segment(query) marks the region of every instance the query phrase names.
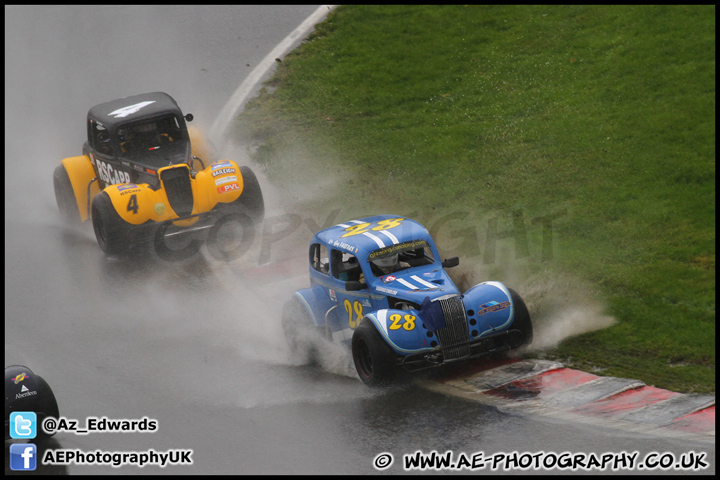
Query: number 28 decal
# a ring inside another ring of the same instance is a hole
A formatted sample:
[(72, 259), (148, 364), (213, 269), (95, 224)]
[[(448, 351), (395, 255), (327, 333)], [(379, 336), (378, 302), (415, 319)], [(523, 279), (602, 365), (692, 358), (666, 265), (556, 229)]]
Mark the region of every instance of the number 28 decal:
[(348, 232), (341, 236), (343, 237), (347, 237), (364, 233), (370, 230), (375, 231), (388, 230), (396, 227), (400, 225), (405, 218), (394, 218), (392, 219), (388, 219), (376, 222), (375, 224), (371, 223), (363, 223), (349, 227), (344, 231)]
[[(343, 303), (345, 309), (348, 314), (348, 323), (350, 328), (354, 329), (358, 326), (360, 322), (363, 317), (363, 305), (359, 301), (355, 301), (351, 304), (350, 299), (345, 299)], [(353, 320), (353, 313), (355, 313), (355, 317)]]
[[(348, 298), (343, 301), (344, 308), (348, 315), (348, 324), (351, 329), (356, 329), (363, 317), (363, 305), (358, 301), (351, 302)], [(388, 328), (390, 330), (395, 330), (404, 329), (409, 331), (414, 330), (417, 318), (415, 315), (407, 314), (403, 315), (397, 314), (392, 314), (389, 318), (391, 323)]]
[(391, 322), (388, 328), (390, 330), (398, 330), (402, 328), (408, 331), (412, 331), (415, 327), (415, 323), (417, 318), (415, 315), (407, 314), (403, 315), (397, 314), (393, 314), (388, 318)]

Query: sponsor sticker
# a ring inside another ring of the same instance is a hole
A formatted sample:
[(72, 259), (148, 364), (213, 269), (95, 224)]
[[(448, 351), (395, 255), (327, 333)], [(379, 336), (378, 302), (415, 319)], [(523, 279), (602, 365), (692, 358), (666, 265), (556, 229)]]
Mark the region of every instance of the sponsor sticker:
[(229, 177), (225, 177), (217, 179), (215, 181), (216, 186), (218, 186), (227, 183), (233, 182), (237, 182), (237, 176), (227, 176)]
[(235, 190), (239, 190), (239, 185), (236, 183), (231, 183), (233, 184), (222, 185), (218, 187), (217, 188), (218, 193), (223, 194), (231, 192)]
[(211, 170), (213, 171), (217, 170), (221, 168), (232, 167), (232, 164), (228, 161), (218, 161), (220, 162), (216, 162), (211, 165)]
[(16, 385), (27, 378), (29, 378), (29, 376), (26, 372), (22, 372), (15, 377), (11, 379)]
[(215, 177), (221, 175), (229, 174), (233, 174), (237, 172), (234, 168), (230, 167), (231, 168), (221, 168), (212, 172), (212, 176)]
[(96, 168), (101, 179), (108, 185), (112, 185), (122, 183), (130, 183), (129, 173), (115, 169), (112, 165), (96, 159)]
[(388, 294), (393, 295), (397, 295), (397, 290), (393, 290), (385, 287), (379, 286), (377, 286), (376, 289), (377, 291)]
[(510, 302), (506, 301), (501, 303), (495, 301), (491, 301), (481, 305), (478, 309), (477, 316), (481, 316), (488, 313), (503, 310), (510, 306)]
[(164, 215), (166, 211), (166, 207), (165, 207), (164, 203), (156, 203), (154, 206), (154, 210), (157, 215), (160, 216)]

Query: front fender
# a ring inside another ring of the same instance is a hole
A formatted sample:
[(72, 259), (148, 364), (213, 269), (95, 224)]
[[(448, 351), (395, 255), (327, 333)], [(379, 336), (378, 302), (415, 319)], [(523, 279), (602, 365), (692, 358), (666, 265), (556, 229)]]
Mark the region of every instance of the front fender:
[(231, 203), (238, 199), (243, 192), (244, 184), (240, 169), (235, 161), (227, 160), (221, 160), (211, 164), (202, 171), (197, 173), (195, 177), (195, 181), (198, 194), (196, 203), (199, 209), (203, 212), (210, 211), (219, 203)]
[[(127, 222), (134, 225), (139, 225), (149, 221), (159, 222), (179, 218), (173, 210), (165, 188), (153, 189), (147, 184), (117, 184), (108, 186), (104, 191), (108, 194), (117, 213)], [(219, 203), (229, 203), (238, 199), (243, 190), (243, 182), (240, 170), (236, 163), (228, 160), (223, 160), (212, 164), (193, 178), (189, 178), (193, 197), (193, 208), (191, 214), (196, 215), (210, 212)], [(188, 226), (196, 222), (197, 218), (179, 221), (178, 226)], [(163, 171), (172, 168), (188, 168), (184, 165), (166, 167), (158, 171), (159, 176), (163, 179)]]
[(117, 184), (106, 187), (104, 190), (109, 196), (114, 208), (120, 217), (128, 223), (135, 225), (143, 224), (149, 220), (159, 222), (178, 217), (168, 206), (168, 200), (163, 189), (154, 190), (146, 184)]
[(382, 309), (375, 312), (367, 314), (365, 318), (369, 319), (389, 346), (398, 353), (405, 355), (431, 349), (436, 345), (432, 345), (433, 341), (437, 342), (435, 335), (428, 332), (423, 323), (418, 311), (413, 309), (408, 310)]
[(472, 326), (474, 320), (477, 326), (479, 337), (507, 329), (513, 323), (515, 310), (510, 292), (506, 286), (500, 282), (488, 281), (476, 285), (464, 293), (463, 300), (468, 320)]
[(75, 196), (78, 205), (81, 221), (86, 221), (89, 216), (89, 207), (88, 194), (91, 200), (101, 192), (97, 183), (92, 181), (96, 176), (89, 157), (85, 155), (80, 156), (64, 158), (61, 163), (62, 163), (69, 177)]

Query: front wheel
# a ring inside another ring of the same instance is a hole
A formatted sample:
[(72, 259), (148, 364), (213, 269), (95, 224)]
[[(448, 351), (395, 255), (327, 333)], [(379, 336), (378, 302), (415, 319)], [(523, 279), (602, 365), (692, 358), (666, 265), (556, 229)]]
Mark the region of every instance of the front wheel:
[(511, 328), (516, 329), (522, 332), (524, 336), (524, 339), (521, 344), (513, 347), (514, 349), (524, 345), (531, 345), (533, 338), (533, 328), (531, 319), (526, 304), (517, 292), (512, 289), (509, 289), (515, 312), (515, 316)]
[(371, 387), (388, 386), (397, 375), (397, 367), (394, 362), (395, 356), (392, 350), (383, 339), (375, 327), (368, 319), (364, 319), (360, 326), (355, 329), (352, 339), (352, 350), (353, 360), (358, 374), (362, 382)]
[(260, 224), (264, 218), (265, 208), (263, 195), (257, 178), (253, 171), (248, 166), (241, 166), (240, 171), (243, 181), (243, 190), (239, 198), (233, 203), (237, 205), (241, 205), (256, 224)]
[(92, 204), (92, 218), (93, 226), (98, 244), (106, 255), (120, 255), (128, 250), (128, 229), (127, 224), (117, 213), (108, 194), (104, 192), (94, 198)]

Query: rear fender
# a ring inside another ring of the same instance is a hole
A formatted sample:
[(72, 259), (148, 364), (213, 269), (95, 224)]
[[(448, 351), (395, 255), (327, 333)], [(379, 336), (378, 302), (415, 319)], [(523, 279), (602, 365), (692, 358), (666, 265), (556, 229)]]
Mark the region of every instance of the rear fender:
[(473, 319), (477, 322), (479, 337), (507, 329), (513, 323), (515, 310), (510, 292), (504, 284), (494, 281), (488, 281), (476, 285), (464, 293), (463, 300), (468, 320), (472, 323)]
[(311, 288), (303, 289), (296, 291), (294, 295), (298, 301), (302, 304), (309, 316), (317, 327), (325, 328), (325, 317), (328, 310), (337, 305), (337, 302), (332, 302), (328, 296), (327, 292), (321, 287), (313, 287)]
[[(86, 221), (89, 217), (89, 206), (88, 195), (91, 200), (101, 192), (97, 183), (92, 181), (96, 178), (95, 172), (88, 156), (84, 155), (80, 156), (64, 158), (61, 162), (66, 170), (72, 186), (78, 206), (81, 221)], [(88, 193), (88, 186), (89, 188), (89, 196)]]

